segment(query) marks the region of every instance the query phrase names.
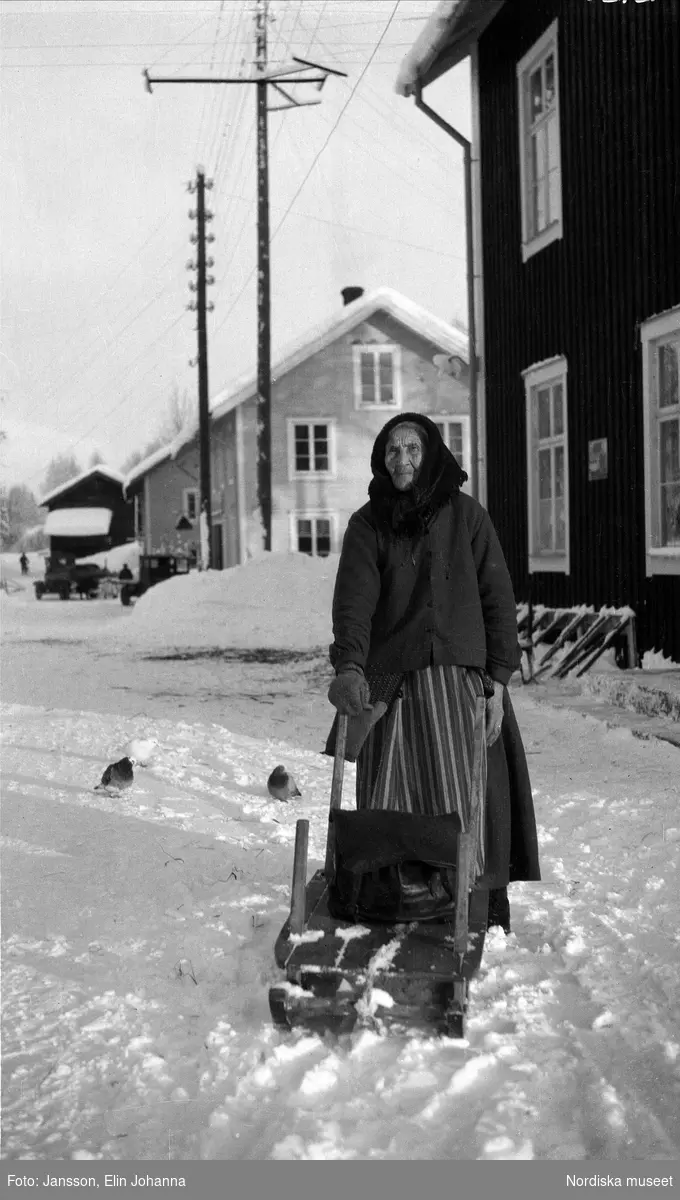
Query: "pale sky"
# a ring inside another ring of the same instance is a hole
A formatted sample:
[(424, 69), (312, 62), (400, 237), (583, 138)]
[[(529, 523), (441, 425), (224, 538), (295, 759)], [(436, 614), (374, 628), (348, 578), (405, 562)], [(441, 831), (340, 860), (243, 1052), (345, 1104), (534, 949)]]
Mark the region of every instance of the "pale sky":
[[(208, 322), (210, 396), (256, 365), (255, 89), (251, 86), (161, 85), (146, 93), (141, 70), (167, 75), (249, 72), (254, 53), (254, 2), (245, 0), (7, 0), (0, 4), (2, 60), (0, 157), (2, 353), (0, 383), (2, 425), (8, 437), (0, 449), (3, 483), (25, 482), (39, 495), (45, 468), (55, 453), (72, 450), (85, 467), (95, 447), (114, 468), (155, 433), (174, 385), (197, 397), (195, 314), (188, 312), (193, 201), (185, 186), (201, 164), (212, 179), (214, 310)], [(269, 61), (282, 62), (295, 54), (348, 72), (348, 79), (329, 77), (317, 106), (269, 115), (273, 355), (340, 308), (342, 286), (392, 286), (446, 320), (466, 315), (464, 199), (461, 149), (394, 89), (399, 64), (437, 3), (430, 0), (271, 0)], [(469, 77), (466, 63), (427, 90), (426, 98), (465, 134), (470, 135)], [(319, 98), (313, 87), (298, 88), (298, 98)]]

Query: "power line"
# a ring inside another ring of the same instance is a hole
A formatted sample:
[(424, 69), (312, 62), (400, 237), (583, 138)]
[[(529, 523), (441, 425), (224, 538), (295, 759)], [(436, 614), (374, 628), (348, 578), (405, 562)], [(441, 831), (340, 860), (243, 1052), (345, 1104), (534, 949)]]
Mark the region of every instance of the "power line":
[[(31, 415), (42, 403), (54, 401), (67, 382), (71, 386), (85, 374), (93, 363), (99, 358), (101, 353), (98, 349), (89, 360), (83, 365), (78, 366), (74, 374), (69, 374), (69, 378), (50, 390), (47, 396), (34, 406), (27, 415)], [(106, 354), (119, 342), (125, 332), (168, 291), (175, 281), (173, 276), (159, 292), (130, 318), (125, 326), (115, 334), (110, 343), (106, 347)], [(160, 269), (162, 271), (178, 256), (173, 252)], [(97, 339), (103, 335), (97, 334), (95, 341), (88, 347), (83, 347), (85, 353), (93, 350)], [(116, 320), (124, 319), (124, 314), (120, 312)], [(75, 411), (84, 411), (84, 406)], [(78, 364), (78, 357), (74, 362)]]
[[(92, 62), (88, 61), (53, 63), (3, 63), (3, 70), (28, 70), (41, 69), (48, 70), (71, 69), (115, 68), (122, 69), (142, 67), (148, 67), (148, 60), (140, 61), (128, 61), (122, 62)], [(350, 59), (337, 57), (339, 54), (352, 52), (355, 47), (351, 47), (346, 51), (334, 51), (333, 56), (340, 66), (359, 66), (363, 60), (358, 58)], [(210, 64), (195, 60), (182, 64), (168, 64), (180, 70), (191, 64), (199, 69), (210, 70)], [(403, 58), (403, 54), (391, 59), (381, 59), (378, 65), (383, 66), (394, 66), (400, 64)], [(283, 65), (283, 60), (271, 59), (271, 65)], [(390, 45), (386, 50), (392, 50)]]
[[(400, 0), (396, 0), (394, 7), (381, 36), (371, 55), (365, 64), (350, 93), (323, 144), (315, 156), (311, 164), (288, 205), (272, 236), (272, 241), (277, 235), (310, 176), (323, 152), (331, 139), (366, 72), (371, 65), (398, 8)], [(243, 287), (233, 302), (217, 329), (221, 329), (247, 288), (256, 271), (253, 267)]]
[[(111, 410), (104, 414), (91, 426), (82, 433), (78, 439), (68, 445), (67, 449), (72, 451), (79, 445), (105, 421), (109, 420), (115, 413), (119, 411), (134, 398), (138, 396), (138, 385), (157, 365), (155, 359), (146, 371), (136, 380), (134, 385), (128, 390), (118, 404)], [(165, 339), (184, 318), (185, 314), (181, 312), (174, 320), (130, 365), (130, 369), (145, 357), (158, 344)], [(28, 478), (28, 483), (36, 479), (44, 473), (44, 467)], [(70, 430), (71, 426), (67, 426), (66, 433)]]

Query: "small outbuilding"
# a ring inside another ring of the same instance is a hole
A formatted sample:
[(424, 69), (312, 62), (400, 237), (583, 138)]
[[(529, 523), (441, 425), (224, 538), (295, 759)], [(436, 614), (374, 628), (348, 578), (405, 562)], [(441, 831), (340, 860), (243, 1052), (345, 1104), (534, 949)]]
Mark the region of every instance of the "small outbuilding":
[(125, 498), (123, 490), (123, 474), (103, 464), (98, 464), (54, 489), (42, 498), (41, 505), (49, 509), (44, 531), (50, 537), (50, 554), (68, 554), (80, 558), (111, 549), (134, 538), (134, 505)]

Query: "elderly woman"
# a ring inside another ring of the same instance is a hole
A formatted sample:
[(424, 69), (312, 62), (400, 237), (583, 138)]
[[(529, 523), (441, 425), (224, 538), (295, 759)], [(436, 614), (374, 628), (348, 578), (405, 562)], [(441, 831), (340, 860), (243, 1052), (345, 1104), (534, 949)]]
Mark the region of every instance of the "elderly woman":
[[(513, 589), (499, 541), (485, 508), (459, 489), (467, 478), (430, 419), (410, 412), (391, 419), (377, 437), (372, 454), (369, 502), (351, 516), (343, 542), (333, 600), (333, 642), (329, 654), (336, 674), (327, 695), (339, 713), (351, 718), (347, 756), (357, 761), (357, 806), (436, 815), (457, 812), (467, 824), (476, 699), (486, 695), (486, 783), (478, 861), (478, 875), (490, 890), (489, 922), (511, 932), (507, 887), (511, 880), (540, 880), (534, 811), (525, 755), (506, 685), (520, 660)], [(325, 752), (333, 753), (335, 724)]]

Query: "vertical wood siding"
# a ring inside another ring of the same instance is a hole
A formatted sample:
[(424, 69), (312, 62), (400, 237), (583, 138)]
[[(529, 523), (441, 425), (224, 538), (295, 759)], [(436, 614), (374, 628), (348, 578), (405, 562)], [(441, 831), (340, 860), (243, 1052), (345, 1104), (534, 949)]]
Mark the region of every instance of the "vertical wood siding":
[[(535, 574), (531, 583), (534, 600), (547, 603), (631, 604), (637, 611), (641, 649), (661, 648), (680, 662), (680, 577), (645, 577), (643, 415), (640, 322), (680, 302), (680, 6), (674, 0), (621, 4), (587, 0), (509, 0), (479, 43), (488, 443), (488, 504), (506, 551), (518, 597), (528, 595), (527, 468), (523, 368), (560, 353), (568, 360), (568, 401), (571, 575)], [(522, 264), (516, 64), (554, 19), (558, 18), (560, 113), (564, 236)], [(588, 481), (588, 440), (602, 437), (609, 439), (609, 478), (601, 481)]]

